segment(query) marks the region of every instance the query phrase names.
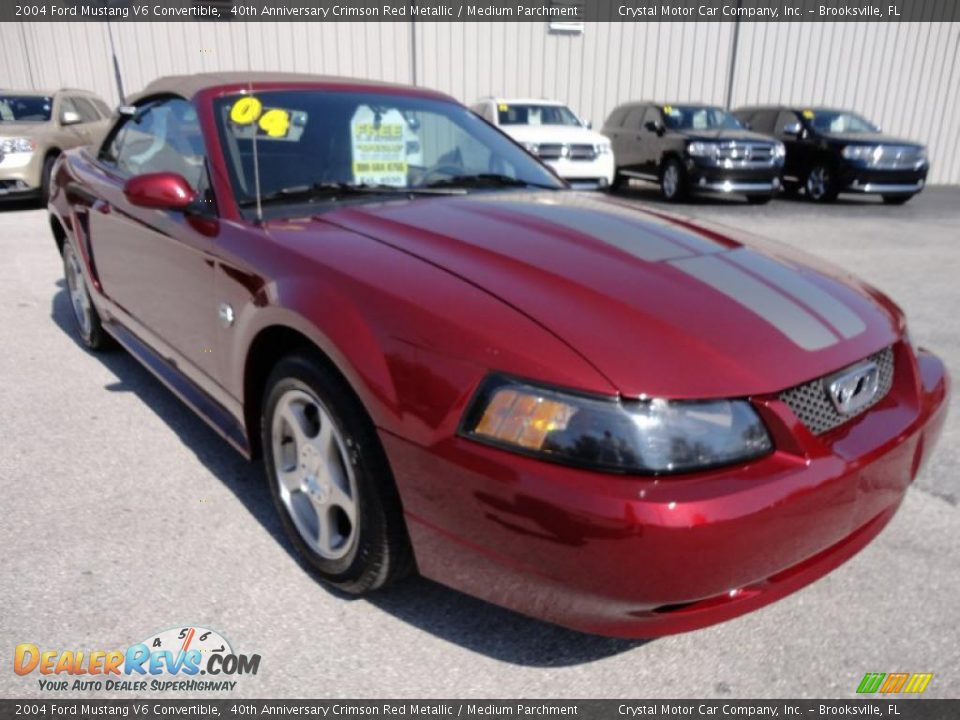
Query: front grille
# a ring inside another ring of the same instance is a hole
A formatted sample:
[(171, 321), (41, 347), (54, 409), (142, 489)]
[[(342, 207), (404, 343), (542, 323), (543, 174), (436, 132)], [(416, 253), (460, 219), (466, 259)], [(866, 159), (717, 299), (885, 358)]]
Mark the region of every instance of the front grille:
[(556, 160), (561, 158), (563, 154), (564, 146), (563, 144), (542, 144), (538, 146), (538, 156), (543, 159), (552, 160)]
[(920, 147), (912, 146), (882, 145), (880, 151), (871, 161), (871, 167), (878, 169), (890, 170), (913, 169), (922, 163), (923, 158)]
[(595, 146), (590, 144), (573, 144), (569, 146), (569, 158), (572, 160), (580, 160), (591, 161), (595, 159), (597, 155)]
[(835, 407), (828, 393), (825, 379), (833, 375), (823, 377), (789, 389), (780, 394), (779, 398), (786, 403), (806, 427), (814, 434), (821, 434), (833, 429), (860, 415), (885, 397), (892, 387), (894, 375), (894, 362), (892, 348), (888, 348), (867, 358), (876, 362), (879, 370), (879, 380), (877, 393), (868, 405), (851, 415), (842, 415)]
[(772, 145), (764, 143), (753, 143), (733, 141), (719, 146), (717, 158), (723, 165), (733, 166), (768, 165), (773, 160), (774, 150)]

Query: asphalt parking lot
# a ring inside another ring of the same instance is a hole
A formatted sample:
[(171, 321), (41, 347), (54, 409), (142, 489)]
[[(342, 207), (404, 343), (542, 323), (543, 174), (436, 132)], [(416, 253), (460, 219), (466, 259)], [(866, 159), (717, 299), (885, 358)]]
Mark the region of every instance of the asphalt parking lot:
[[(865, 672), (934, 672), (926, 696), (960, 697), (960, 419), (958, 393), (937, 453), (911, 491), (896, 518), (872, 545), (833, 574), (769, 608), (712, 628), (649, 642), (631, 642), (581, 635), (512, 614), (418, 578), (368, 599), (348, 600), (318, 584), (297, 560), (281, 531), (258, 467), (248, 465), (138, 364), (122, 352), (93, 356), (76, 343), (61, 267), (42, 209), (18, 204), (0, 208), (0, 416), (3, 444), (0, 462), (0, 652), (10, 660), (15, 644), (29, 642), (50, 649), (108, 649), (125, 646), (171, 626), (199, 625), (219, 630), (238, 652), (261, 654), (260, 673), (239, 679), (237, 697), (851, 697)], [(681, 206), (680, 211), (784, 241), (834, 262), (883, 289), (906, 308), (914, 341), (937, 351), (960, 378), (960, 188), (931, 188), (902, 208), (857, 200), (822, 206), (781, 199), (761, 208), (727, 200)], [(19, 677), (5, 664), (0, 679), (1, 697), (40, 696), (36, 676)], [(652, 191), (633, 189), (621, 196), (664, 209)]]

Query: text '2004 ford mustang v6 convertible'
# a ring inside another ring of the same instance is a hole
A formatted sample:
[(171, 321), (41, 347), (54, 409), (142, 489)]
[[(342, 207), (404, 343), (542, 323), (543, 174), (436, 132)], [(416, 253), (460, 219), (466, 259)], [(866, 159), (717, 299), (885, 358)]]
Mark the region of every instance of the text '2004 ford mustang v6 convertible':
[(503, 134), (446, 96), (421, 89), (309, 76), (240, 74), (159, 79), (122, 111), (100, 147), (68, 152), (56, 168), (50, 211), (81, 338), (93, 350), (116, 339), (245, 455), (262, 456), (275, 502), (292, 541), (326, 580), (352, 593), (374, 590), (411, 570), (515, 610), (581, 630), (619, 636), (650, 636), (693, 629), (758, 608), (820, 577), (864, 547), (889, 521), (934, 444), (945, 418), (949, 380), (940, 359), (910, 344), (902, 312), (880, 292), (774, 244), (746, 243), (706, 226), (574, 192)]

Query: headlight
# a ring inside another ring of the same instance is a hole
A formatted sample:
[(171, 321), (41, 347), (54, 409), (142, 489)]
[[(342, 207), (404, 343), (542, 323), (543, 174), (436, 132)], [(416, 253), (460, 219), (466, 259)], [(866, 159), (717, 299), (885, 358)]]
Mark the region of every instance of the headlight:
[(485, 380), (469, 407), (461, 425), (460, 433), (468, 438), (546, 460), (598, 470), (627, 473), (664, 473), (690, 471), (748, 460), (772, 451), (772, 442), (763, 424), (748, 402), (741, 400), (669, 401), (660, 399), (636, 401), (610, 400), (540, 387), (526, 382), (494, 375)]
[(36, 145), (34, 141), (28, 138), (8, 138), (4, 139), (0, 139), (0, 153), (6, 154), (21, 153), (30, 153), (35, 151)]
[(844, 147), (841, 153), (844, 158), (852, 160), (867, 161), (873, 161), (879, 158), (883, 151), (882, 146), (866, 145), (849, 145)]
[(717, 143), (700, 141), (692, 141), (687, 146), (687, 150), (688, 154), (694, 157), (717, 158), (719, 147)]
[(523, 142), (522, 144), (525, 149), (532, 154), (537, 155), (539, 147), (537, 143), (527, 142)]
[(774, 145), (773, 151), (773, 155), (775, 159), (781, 159), (785, 158), (786, 150), (784, 143), (778, 141)]
[(610, 143), (600, 143), (595, 146), (595, 152), (599, 155), (611, 154), (611, 147)]

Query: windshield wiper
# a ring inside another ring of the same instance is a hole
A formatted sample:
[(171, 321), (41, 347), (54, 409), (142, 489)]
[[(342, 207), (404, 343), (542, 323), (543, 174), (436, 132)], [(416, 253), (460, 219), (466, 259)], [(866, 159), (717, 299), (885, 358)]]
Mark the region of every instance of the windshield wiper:
[[(265, 204), (326, 198), (335, 199), (339, 197), (362, 195), (398, 195), (402, 196), (419, 195), (462, 195), (465, 191), (454, 188), (410, 187), (344, 183), (319, 183), (286, 187), (261, 195), (259, 202)], [(240, 207), (252, 207), (257, 205), (257, 198), (248, 198), (239, 202)]]
[(528, 181), (501, 174), (488, 173), (458, 175), (429, 183), (422, 187), (429, 188), (453, 188), (457, 187), (464, 188), (502, 187), (528, 187), (553, 190), (562, 189), (556, 186)]

